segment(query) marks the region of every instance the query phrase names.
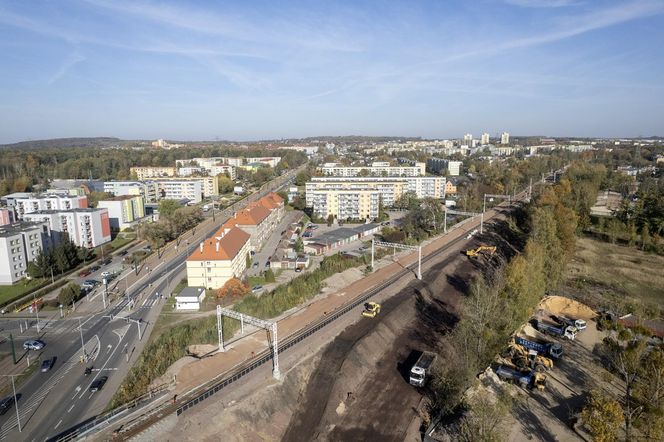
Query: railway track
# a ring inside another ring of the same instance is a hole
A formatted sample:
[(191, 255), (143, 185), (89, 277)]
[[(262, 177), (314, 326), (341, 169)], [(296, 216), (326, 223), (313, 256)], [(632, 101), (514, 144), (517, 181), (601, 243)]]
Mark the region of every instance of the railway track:
[[(273, 359), (271, 349), (266, 349), (223, 375), (175, 400), (164, 401), (152, 407), (116, 429), (113, 433), (113, 440), (127, 440), (140, 433), (164, 418), (173, 414), (179, 416)], [(282, 353), (325, 327), (356, 308), (392, 284), (410, 273), (416, 274), (417, 270), (417, 262), (405, 267), (391, 277), (344, 304), (325, 316), (283, 339), (278, 346), (278, 352)], [(51, 440), (58, 441), (68, 441), (91, 436), (112, 426), (109, 418), (105, 423), (102, 417), (93, 428), (76, 428)], [(445, 246), (422, 256), (422, 262), (426, 263), (443, 253), (460, 242), (466, 239), (465, 235), (460, 235)], [(517, 196), (513, 201), (518, 202), (523, 199), (524, 191)], [(493, 209), (493, 213), (485, 222), (494, 218), (499, 212)], [(132, 410), (128, 409), (113, 416), (123, 415)], [(506, 208), (506, 202), (496, 207)], [(476, 226), (474, 222), (466, 231), (470, 230)]]

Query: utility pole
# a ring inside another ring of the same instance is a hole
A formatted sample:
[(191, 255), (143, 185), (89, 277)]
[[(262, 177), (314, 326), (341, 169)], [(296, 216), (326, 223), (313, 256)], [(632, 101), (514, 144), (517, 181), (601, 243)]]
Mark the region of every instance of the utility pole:
[(9, 336), (12, 353), (13, 362), (16, 366), (16, 364), (17, 363), (15, 350), (13, 336), (10, 332)]
[(84, 358), (85, 362), (87, 362), (87, 356), (85, 351), (83, 335), (82, 331), (82, 327), (81, 318), (77, 318), (79, 319), (79, 328), (81, 341), (83, 358)]
[(10, 375), (12, 380), (12, 386), (14, 398), (14, 402), (16, 407), (16, 412), (18, 428), (19, 432), (23, 432), (21, 427), (19, 410), (16, 392), (15, 388), (14, 375)]

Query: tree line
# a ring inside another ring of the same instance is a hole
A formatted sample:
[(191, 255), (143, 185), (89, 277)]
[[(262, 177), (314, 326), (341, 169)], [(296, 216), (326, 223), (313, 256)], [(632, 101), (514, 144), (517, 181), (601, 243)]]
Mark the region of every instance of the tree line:
[(68, 237), (53, 246), (41, 249), (33, 261), (28, 263), (27, 271), (29, 275), (34, 278), (48, 278), (52, 275), (60, 275), (77, 266), (83, 262), (92, 260), (95, 256), (93, 251), (89, 249), (76, 246)]

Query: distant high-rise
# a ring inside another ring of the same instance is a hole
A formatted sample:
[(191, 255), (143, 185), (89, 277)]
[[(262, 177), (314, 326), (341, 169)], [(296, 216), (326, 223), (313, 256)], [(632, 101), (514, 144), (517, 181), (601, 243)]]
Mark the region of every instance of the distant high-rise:
[(488, 145), (489, 143), (490, 137), (488, 133), (483, 133), (481, 137), (481, 145)]
[(471, 146), (473, 137), (472, 138), (472, 134), (468, 133), (464, 135), (463, 140), (463, 145), (467, 146)]
[(501, 144), (509, 144), (509, 133), (505, 132), (503, 132), (501, 136)]

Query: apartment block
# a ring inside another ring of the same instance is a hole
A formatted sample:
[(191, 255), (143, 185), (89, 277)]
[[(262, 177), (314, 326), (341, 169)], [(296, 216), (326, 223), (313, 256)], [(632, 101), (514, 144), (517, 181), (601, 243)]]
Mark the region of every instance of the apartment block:
[(451, 176), (459, 176), (461, 171), (462, 161), (452, 161), (447, 159), (439, 158), (429, 158), (426, 162), (426, 169), (431, 173), (441, 174), (446, 171)]
[(79, 208), (81, 209), (59, 210), (43, 210), (23, 215), (26, 221), (41, 222), (47, 222), (55, 243), (67, 237), (79, 247), (94, 248), (111, 240), (111, 233), (108, 209), (102, 208)]
[(373, 219), (377, 217), (380, 203), (387, 207), (392, 206), (405, 192), (413, 192), (420, 198), (429, 197), (443, 199), (444, 195), (446, 178), (442, 177), (353, 177), (349, 178), (333, 177), (314, 177), (311, 181), (306, 183), (306, 206), (312, 208), (315, 215), (322, 218), (327, 218), (330, 214), (340, 219)]
[(222, 164), (223, 165), (228, 165), (236, 167), (242, 166), (245, 162), (245, 159), (242, 157), (206, 157), (202, 158), (196, 158), (181, 160), (176, 160), (176, 167), (178, 168), (192, 166), (196, 166), (208, 169), (214, 166)]
[(281, 160), (281, 157), (246, 157), (246, 164), (260, 164), (271, 167), (276, 167)]
[(345, 166), (335, 163), (325, 163), (320, 169), (322, 173), (328, 176), (345, 177), (355, 177), (364, 174), (375, 176), (425, 176), (426, 164), (421, 162), (415, 162), (413, 166), (391, 166), (389, 162), (375, 162), (370, 166)]
[(195, 202), (200, 202), (202, 198), (217, 195), (219, 194), (217, 177), (205, 176), (203, 177), (182, 177), (162, 178), (153, 180), (157, 184), (158, 194), (158, 199), (178, 199), (187, 198)]
[(143, 197), (146, 203), (154, 203), (159, 199), (158, 192), (158, 184), (152, 181), (143, 182), (139, 181), (108, 181), (103, 183), (103, 191), (112, 194), (117, 197), (122, 196), (134, 196), (139, 195)]
[(25, 214), (32, 213), (44, 210), (67, 210), (81, 208), (88, 208), (87, 196), (47, 194), (15, 193), (1, 197), (8, 207), (14, 209), (15, 220), (23, 220)]
[(176, 176), (176, 167), (165, 167), (143, 166), (138, 166), (136, 167), (131, 167), (130, 170), (131, 175), (136, 174), (137, 180), (141, 181), (153, 178), (172, 177)]
[(98, 208), (104, 208), (108, 209), (110, 227), (115, 229), (124, 230), (132, 226), (145, 217), (145, 202), (142, 195), (125, 195), (106, 200), (99, 201)]
[(250, 234), (251, 238), (251, 246), (252, 250), (260, 250), (265, 242), (276, 228), (283, 217), (285, 211), (283, 199), (275, 193), (271, 193), (257, 201), (249, 204), (243, 209), (234, 213), (227, 223), (233, 226), (237, 227)]
[(246, 268), (247, 257), (250, 252), (250, 235), (239, 228), (232, 226), (227, 223), (218, 230), (212, 238), (200, 243), (199, 248), (188, 257), (186, 263), (188, 287), (204, 287), (210, 289), (217, 289), (223, 287), (226, 282), (232, 278), (240, 278)]
[(14, 222), (13, 217), (13, 211), (12, 211), (7, 208), (0, 208), (0, 226), (2, 226), (10, 224)]
[(43, 222), (22, 222), (0, 227), (0, 285), (10, 285), (19, 281), (27, 276), (27, 269), (28, 263), (34, 260), (41, 250), (50, 246), (50, 231), (47, 223)]

